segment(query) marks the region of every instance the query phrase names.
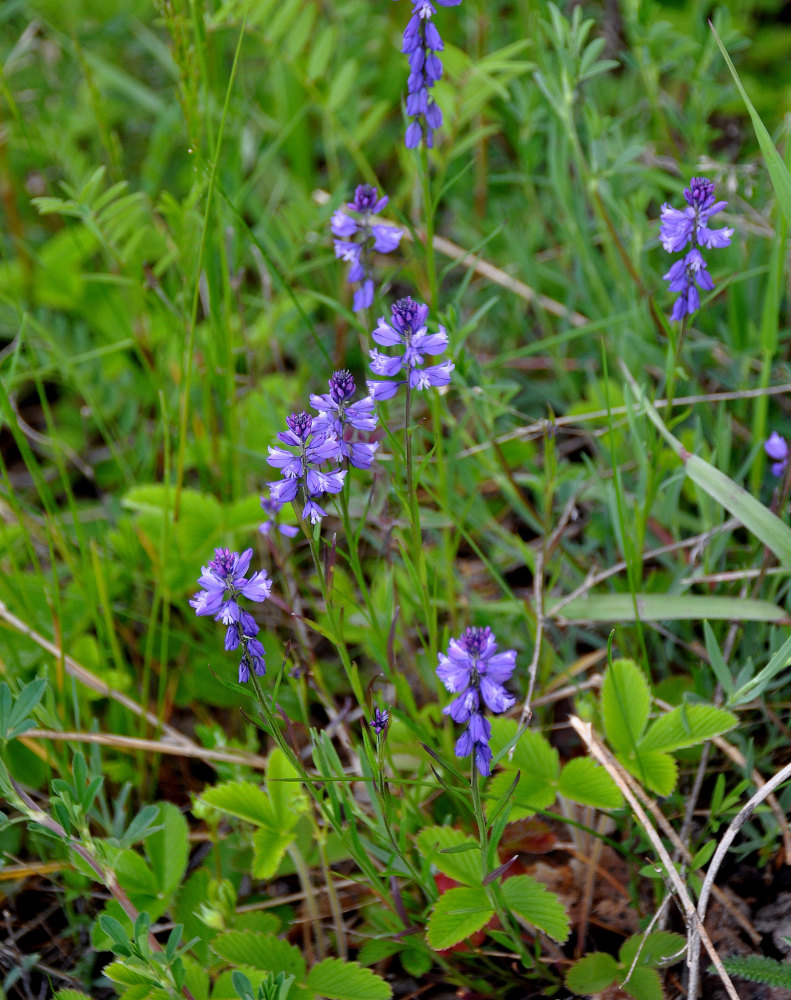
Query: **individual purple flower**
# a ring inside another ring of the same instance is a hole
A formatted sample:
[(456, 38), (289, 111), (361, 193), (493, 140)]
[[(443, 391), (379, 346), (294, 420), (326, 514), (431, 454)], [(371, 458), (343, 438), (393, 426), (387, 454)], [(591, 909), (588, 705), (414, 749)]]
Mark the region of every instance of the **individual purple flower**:
[(700, 306), (699, 288), (709, 291), (714, 290), (714, 284), (698, 246), (706, 248), (721, 248), (729, 246), (734, 230), (730, 228), (711, 229), (708, 224), (709, 219), (725, 207), (727, 202), (715, 200), (713, 182), (701, 177), (694, 177), (683, 193), (688, 205), (681, 211), (663, 203), (661, 213), (660, 240), (665, 250), (671, 253), (682, 251), (690, 242), (692, 246), (683, 259), (676, 261), (663, 277), (669, 282), (669, 290), (679, 293), (670, 318), (678, 321), (695, 312)]
[(312, 394), (310, 398), (311, 405), (320, 413), (313, 421), (313, 430), (333, 433), (337, 438), (341, 455), (355, 468), (368, 469), (372, 465), (379, 442), (367, 442), (351, 440), (355, 431), (374, 431), (377, 425), (374, 399), (369, 395), (354, 403), (350, 402), (356, 391), (356, 385), (352, 375), (347, 369), (334, 372), (329, 381), (330, 392), (322, 395)]
[(390, 713), (387, 709), (383, 709), (375, 706), (372, 719), (368, 723), (377, 735), (381, 735), (387, 728), (389, 724)]
[(284, 525), (279, 523), (278, 515), (284, 504), (275, 500), (261, 496), (260, 501), (261, 507), (267, 517), (267, 519), (259, 525), (259, 532), (264, 535), (268, 535), (275, 526), (282, 535), (288, 537), (295, 537), (298, 533), (299, 529), (293, 525)]
[(259, 676), (265, 674), (264, 653), (263, 645), (255, 637), (260, 630), (253, 616), (239, 605), (238, 600), (241, 595), (256, 603), (261, 603), (267, 599), (271, 590), (272, 582), (265, 570), (260, 570), (247, 579), (247, 574), (253, 551), (251, 547), (240, 554), (225, 548), (216, 548), (215, 558), (203, 567), (198, 581), (202, 588), (189, 602), (198, 615), (212, 615), (226, 626), (224, 645), (227, 652), (243, 647), (243, 654), (239, 669), (239, 679), (241, 683), (248, 679), (250, 665)]
[(357, 312), (370, 307), (374, 298), (374, 283), (372, 275), (372, 258), (374, 252), (385, 254), (392, 252), (400, 242), (402, 231), (394, 226), (383, 224), (372, 224), (371, 217), (381, 211), (389, 203), (386, 196), (379, 198), (376, 188), (364, 183), (355, 189), (354, 199), (345, 206), (348, 211), (353, 212), (357, 219), (340, 208), (331, 217), (331, 229), (336, 238), (334, 244), (336, 257), (350, 263), (348, 282), (359, 285), (353, 295), (353, 310)]
[(788, 464), (789, 456), (789, 448), (785, 439), (774, 430), (764, 444), (765, 451), (769, 458), (773, 460), (771, 471), (774, 476), (778, 478), (784, 474)]
[(407, 297), (397, 301), (391, 308), (391, 319), (389, 324), (383, 316), (372, 334), (373, 339), (382, 346), (402, 349), (401, 354), (391, 355), (372, 349), (370, 366), (372, 373), (385, 377), (388, 381), (369, 380), (368, 389), (374, 400), (381, 401), (390, 398), (396, 394), (400, 386), (408, 383), (411, 389), (421, 390), (426, 388), (447, 385), (450, 380), (450, 374), (455, 366), (449, 361), (423, 368), (424, 355), (437, 356), (448, 348), (448, 337), (444, 328), (440, 325), (437, 333), (429, 334), (425, 324), (428, 314), (428, 306)]
[[(425, 135), (426, 147), (433, 147), (433, 132), (442, 125), (443, 115), (430, 93), (435, 84), (442, 77), (443, 67), (438, 53), (444, 49), (444, 44), (432, 19), (437, 10), (429, 0), (414, 0), (411, 17), (403, 34), (402, 52), (407, 55), (410, 69), (407, 86), (406, 114), (412, 119), (406, 130), (405, 143), (406, 148), (417, 148)], [(462, 0), (435, 0), (442, 6), (457, 6)]]
[(457, 639), (450, 639), (447, 654), (439, 654), (438, 675), (447, 690), (458, 696), (442, 711), (458, 723), (467, 723), (467, 727), (457, 741), (455, 749), (456, 756), (462, 758), (472, 754), (481, 775), (490, 775), (492, 754), (489, 745), (492, 727), (483, 714), (484, 706), (498, 715), (513, 706), (516, 699), (505, 690), (504, 683), (510, 679), (515, 666), (516, 650), (499, 651), (491, 628), (470, 627)]
[(296, 453), (285, 448), (274, 446), (269, 447), (268, 464), (282, 471), (284, 478), (270, 484), (270, 499), (279, 504), (296, 501), (299, 496), (303, 504), (300, 516), (316, 524), (327, 514), (316, 500), (325, 493), (336, 494), (342, 490), (346, 471), (337, 468), (326, 470), (321, 468), (324, 464), (338, 461), (342, 457), (340, 443), (333, 430), (314, 426), (314, 419), (306, 411), (297, 413), (292, 413), (287, 419), (287, 430), (277, 434), (277, 439), (290, 448), (297, 448)]
[(700, 306), (699, 288), (709, 291), (714, 289), (714, 283), (708, 271), (706, 263), (699, 250), (695, 248), (687, 253), (684, 258), (677, 260), (663, 277), (669, 284), (669, 290), (680, 293), (674, 304), (670, 319), (678, 321), (698, 310)]

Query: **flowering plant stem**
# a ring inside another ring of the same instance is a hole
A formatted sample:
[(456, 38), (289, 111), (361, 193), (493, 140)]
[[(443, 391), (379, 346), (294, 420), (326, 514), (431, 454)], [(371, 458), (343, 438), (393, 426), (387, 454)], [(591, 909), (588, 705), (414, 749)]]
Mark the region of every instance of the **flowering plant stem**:
[(436, 615), (429, 596), (427, 571), (420, 519), (420, 513), (413, 467), (411, 410), (412, 396), (412, 389), (407, 378), (405, 398), (405, 456), (408, 503), (411, 532), (411, 546), (413, 563), (417, 570), (420, 587), (420, 595), (423, 605), (424, 620), (429, 629), (429, 647), (432, 652), (437, 649), (437, 634)]
[[(682, 320), (678, 338), (673, 342), (671, 333), (671, 339), (668, 345), (668, 369), (666, 375), (666, 390), (665, 395), (667, 400), (668, 414), (668, 425), (672, 427), (672, 411), (677, 375), (677, 369), (686, 336), (689, 316), (685, 315)], [(675, 329), (672, 323), (668, 325), (671, 331)]]
[[(357, 674), (352, 665), (348, 650), (343, 636), (341, 623), (335, 609), (319, 554), (318, 545), (309, 526), (301, 515), (301, 511), (297, 511), (300, 523), (309, 545), (326, 610), (332, 629), (332, 640), (336, 646), (349, 683), (360, 708), (364, 711), (366, 707), (364, 695)], [(332, 697), (319, 667), (316, 663), (313, 668), (318, 688), (327, 706), (332, 706)]]
[(420, 150), (420, 168), (422, 187), (425, 218), (425, 259), (426, 271), (429, 283), (429, 297), (432, 313), (436, 313), (438, 306), (438, 291), (435, 256), (434, 251), (434, 206), (431, 190), (427, 149), (424, 143)]
[(489, 874), (489, 865), (488, 861), (489, 847), (487, 824), (480, 792), (478, 769), (473, 756), (471, 767), (471, 792), (474, 816), (478, 827), (481, 858), (481, 874), (486, 895), (500, 922), (504, 932), (508, 934), (515, 950), (519, 955), (525, 967), (532, 968), (533, 962), (518, 930), (514, 928), (503, 901), (498, 879), (487, 885), (485, 880)]

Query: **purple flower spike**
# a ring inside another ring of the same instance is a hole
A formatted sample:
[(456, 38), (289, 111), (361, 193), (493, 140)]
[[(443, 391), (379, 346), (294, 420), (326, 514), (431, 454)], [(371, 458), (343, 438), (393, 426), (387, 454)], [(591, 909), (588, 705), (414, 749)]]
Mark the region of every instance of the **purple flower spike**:
[[(418, 148), (425, 135), (426, 147), (433, 147), (433, 132), (443, 124), (442, 112), (431, 96), (432, 89), (443, 73), (442, 61), (437, 53), (444, 49), (444, 44), (432, 19), (437, 10), (429, 0), (413, 0), (412, 15), (403, 34), (402, 52), (407, 56), (410, 70), (407, 85), (406, 114), (414, 120), (407, 126), (405, 137), (405, 148)], [(462, 0), (434, 0), (444, 7), (457, 6)]]
[(764, 448), (768, 457), (773, 460), (771, 471), (775, 477), (780, 478), (784, 474), (788, 464), (789, 456), (789, 448), (785, 439), (774, 430), (764, 444)]
[(727, 202), (714, 200), (714, 183), (705, 178), (695, 176), (683, 193), (688, 206), (680, 211), (664, 203), (661, 212), (660, 239), (665, 250), (671, 253), (682, 251), (690, 242), (693, 246), (682, 259), (676, 261), (663, 277), (669, 282), (669, 290), (679, 293), (670, 318), (679, 322), (700, 308), (699, 288), (708, 291), (714, 290), (714, 283), (707, 269), (707, 265), (698, 247), (711, 248), (721, 248), (729, 246), (734, 230), (730, 228), (710, 229), (707, 221), (726, 206)]
[(350, 263), (348, 282), (359, 285), (353, 295), (353, 311), (359, 312), (373, 305), (375, 287), (372, 272), (373, 252), (384, 254), (392, 252), (399, 244), (403, 232), (396, 227), (380, 223), (374, 225), (370, 219), (388, 204), (387, 196), (379, 197), (376, 187), (365, 184), (356, 188), (353, 200), (335, 212), (331, 219), (331, 229), (336, 238), (334, 244), (336, 257)]
[(286, 421), (288, 430), (278, 433), (277, 439), (288, 447), (269, 446), (268, 464), (281, 470), (284, 478), (270, 483), (270, 502), (279, 507), (300, 497), (303, 502), (301, 517), (316, 524), (326, 515), (326, 511), (318, 504), (317, 499), (325, 493), (338, 494), (342, 489), (347, 470), (321, 468), (327, 463), (335, 463), (343, 457), (342, 445), (330, 422), (311, 417), (306, 411), (290, 414)]
[(450, 380), (450, 374), (455, 366), (449, 361), (423, 368), (425, 356), (437, 356), (448, 348), (448, 337), (444, 327), (440, 326), (437, 333), (429, 334), (425, 324), (428, 317), (428, 306), (407, 297), (396, 302), (391, 308), (391, 319), (389, 323), (382, 316), (372, 334), (374, 341), (385, 347), (402, 347), (402, 353), (395, 355), (386, 354), (376, 349), (370, 351), (370, 368), (373, 373), (386, 379), (397, 379), (397, 381), (368, 381), (368, 388), (371, 395), (377, 402), (393, 397), (402, 384), (409, 383), (410, 387), (416, 390), (447, 385)]
[(387, 728), (389, 724), (390, 714), (388, 710), (377, 707), (373, 711), (373, 716), (369, 723), (370, 726), (377, 735), (381, 735)]
[(450, 640), (447, 654), (440, 654), (437, 673), (447, 690), (458, 696), (442, 711), (458, 723), (467, 723), (467, 727), (456, 742), (455, 755), (462, 758), (471, 754), (480, 774), (486, 776), (491, 773), (492, 752), (489, 746), (492, 726), (482, 713), (482, 704), (497, 715), (514, 706), (515, 698), (506, 691), (504, 684), (512, 675), (515, 665), (516, 651), (512, 650), (497, 653), (497, 644), (490, 628), (469, 627), (459, 638)]
[(242, 596), (256, 603), (262, 603), (267, 599), (271, 590), (272, 583), (265, 570), (256, 571), (248, 580), (246, 576), (254, 550), (248, 549), (241, 554), (219, 547), (215, 552), (215, 558), (203, 567), (198, 581), (202, 588), (189, 602), (198, 615), (212, 615), (226, 626), (224, 646), (227, 652), (243, 647), (243, 653), (239, 671), (240, 682), (244, 682), (249, 676), (249, 668), (251, 664), (256, 674), (264, 675), (265, 669), (263, 645), (255, 637), (260, 630), (252, 615), (239, 605), (238, 598)]
[(341, 456), (355, 468), (366, 469), (372, 465), (379, 442), (368, 443), (353, 440), (355, 431), (374, 431), (377, 425), (374, 399), (369, 395), (356, 402), (350, 402), (356, 391), (355, 379), (348, 370), (335, 371), (329, 380), (330, 393), (321, 395), (312, 394), (310, 400), (319, 415), (314, 418), (313, 426), (315, 431), (330, 432), (336, 437)]

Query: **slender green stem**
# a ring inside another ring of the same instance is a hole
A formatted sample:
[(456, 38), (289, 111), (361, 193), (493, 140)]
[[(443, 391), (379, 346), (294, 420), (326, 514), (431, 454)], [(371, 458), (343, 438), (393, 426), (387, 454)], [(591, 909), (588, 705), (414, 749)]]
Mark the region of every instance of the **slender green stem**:
[(420, 169), (422, 186), (425, 221), (425, 263), (429, 286), (430, 305), (434, 313), (438, 307), (438, 288), (434, 247), (434, 207), (431, 189), (428, 160), (428, 152), (424, 143), (422, 144), (420, 154)]

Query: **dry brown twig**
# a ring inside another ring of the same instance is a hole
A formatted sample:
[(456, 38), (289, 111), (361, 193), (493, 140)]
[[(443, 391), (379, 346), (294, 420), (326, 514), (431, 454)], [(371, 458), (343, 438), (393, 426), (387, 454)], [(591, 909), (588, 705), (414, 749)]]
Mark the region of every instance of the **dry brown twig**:
[(573, 716), (568, 720), (595, 760), (602, 765), (618, 786), (654, 848), (663, 866), (667, 877), (677, 897), (688, 924), (688, 942), (695, 929), (707, 951), (730, 999), (739, 1000), (736, 990), (705, 928), (700, 924), (697, 911), (684, 881), (681, 877), (656, 830), (625, 777), (625, 771), (594, 735), (591, 724)]

